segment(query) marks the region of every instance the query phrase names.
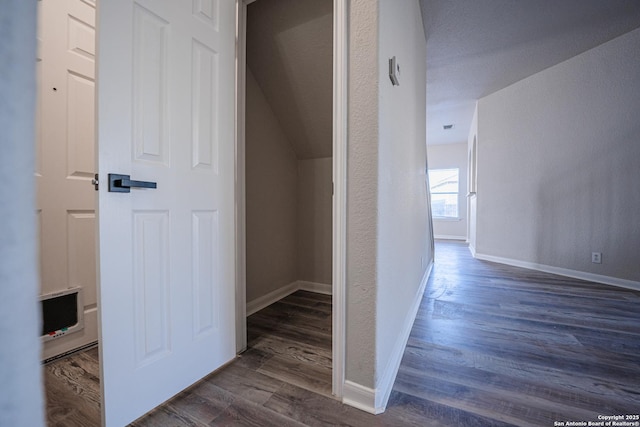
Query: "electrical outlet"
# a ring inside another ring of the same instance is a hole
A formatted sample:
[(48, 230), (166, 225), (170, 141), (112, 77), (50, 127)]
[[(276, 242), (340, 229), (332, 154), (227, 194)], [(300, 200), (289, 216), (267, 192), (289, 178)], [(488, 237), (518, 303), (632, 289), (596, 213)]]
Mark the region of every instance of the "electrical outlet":
[(592, 263), (602, 264), (602, 253), (600, 252), (592, 252), (592, 260), (591, 258)]

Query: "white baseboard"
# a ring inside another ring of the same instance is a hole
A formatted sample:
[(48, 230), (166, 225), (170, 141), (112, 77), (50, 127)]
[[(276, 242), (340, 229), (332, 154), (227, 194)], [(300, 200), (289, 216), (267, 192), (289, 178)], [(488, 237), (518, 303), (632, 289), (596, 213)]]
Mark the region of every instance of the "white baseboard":
[(427, 282), (433, 267), (433, 261), (431, 261), (424, 274), (415, 296), (413, 304), (407, 312), (402, 329), (398, 335), (393, 347), (393, 351), (379, 382), (375, 390), (347, 380), (344, 385), (343, 392), (343, 403), (357, 408), (372, 414), (379, 414), (385, 411), (406, 347), (407, 342), (425, 290)]
[(314, 282), (306, 281), (297, 281), (298, 286), (298, 290), (302, 290), (321, 294), (328, 295), (332, 295), (332, 285), (328, 284)]
[(286, 297), (287, 296), (298, 290), (298, 282), (292, 282), (265, 295), (248, 302), (246, 306), (246, 315), (247, 317)]
[(295, 281), (262, 296), (246, 303), (246, 315), (247, 317), (286, 297), (287, 296), (299, 290), (303, 290), (322, 294), (331, 295), (332, 293), (332, 286), (328, 284), (323, 284), (314, 282), (302, 281)]
[(468, 247), (471, 254), (475, 259), (476, 257), (476, 250), (474, 246), (472, 246), (470, 242), (467, 243), (469, 243)]
[(346, 380), (343, 387), (343, 393), (342, 402), (347, 405), (351, 406), (366, 412), (376, 415), (384, 412), (384, 408), (380, 408), (376, 407), (376, 390), (372, 389), (350, 381)]
[(472, 251), (473, 256), (478, 259), (519, 267), (534, 270), (545, 272), (578, 279), (620, 287), (633, 290), (640, 291), (640, 282), (596, 274), (535, 263), (496, 256), (483, 254)]
[(466, 236), (448, 235), (434, 235), (434, 239), (439, 240), (452, 240), (467, 241), (467, 237)]
[(432, 260), (427, 267), (423, 276), (421, 282), (413, 300), (413, 303), (407, 312), (402, 328), (397, 336), (396, 342), (394, 344), (393, 351), (385, 369), (381, 376), (376, 391), (375, 409), (380, 408), (385, 411), (406, 347), (407, 342), (420, 306), (424, 292), (434, 264)]

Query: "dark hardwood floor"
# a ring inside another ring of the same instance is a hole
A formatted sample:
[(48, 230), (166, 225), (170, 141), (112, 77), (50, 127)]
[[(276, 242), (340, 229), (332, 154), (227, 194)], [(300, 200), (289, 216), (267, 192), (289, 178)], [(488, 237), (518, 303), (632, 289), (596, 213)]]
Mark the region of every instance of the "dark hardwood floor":
[[(331, 297), (300, 291), (248, 318), (249, 349), (225, 368), (213, 374), (137, 421), (132, 426), (369, 426), (554, 426), (554, 422), (579, 421), (598, 421), (598, 415), (632, 415), (640, 413), (640, 292), (586, 282), (472, 259), (465, 244), (441, 241), (436, 244), (436, 262), (415, 321), (386, 412), (375, 417), (331, 399)], [(45, 365), (49, 426), (90, 426), (99, 424), (99, 394), (97, 349), (92, 349)]]

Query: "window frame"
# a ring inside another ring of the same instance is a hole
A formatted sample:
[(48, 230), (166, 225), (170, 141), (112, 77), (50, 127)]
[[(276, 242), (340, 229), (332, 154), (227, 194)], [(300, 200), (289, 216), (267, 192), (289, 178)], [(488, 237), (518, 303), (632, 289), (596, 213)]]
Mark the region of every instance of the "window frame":
[[(443, 168), (429, 168), (427, 172), (429, 177), (429, 184), (430, 198), (432, 217), (434, 220), (449, 221), (457, 221), (461, 220), (460, 213), (460, 169), (457, 167), (447, 167)], [(457, 191), (433, 191), (433, 184), (431, 178), (432, 172), (436, 171), (455, 171), (457, 179)], [(437, 215), (433, 205), (434, 199), (433, 195), (455, 195), (456, 205), (456, 216), (441, 216)]]

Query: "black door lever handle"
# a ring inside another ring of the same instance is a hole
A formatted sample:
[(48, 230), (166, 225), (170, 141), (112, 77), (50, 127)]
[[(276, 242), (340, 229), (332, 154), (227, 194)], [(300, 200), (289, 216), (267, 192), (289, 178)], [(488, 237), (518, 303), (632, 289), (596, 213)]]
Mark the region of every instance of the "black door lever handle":
[(109, 187), (108, 192), (120, 192), (129, 193), (131, 188), (146, 188), (153, 189), (157, 188), (156, 182), (144, 181), (139, 181), (131, 180), (129, 175), (115, 174), (109, 174)]

